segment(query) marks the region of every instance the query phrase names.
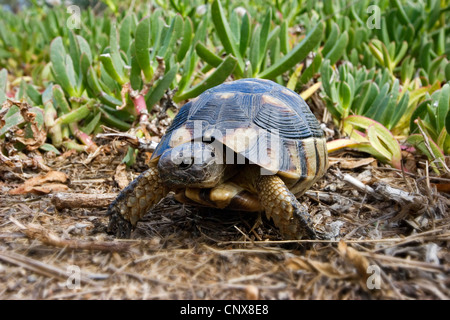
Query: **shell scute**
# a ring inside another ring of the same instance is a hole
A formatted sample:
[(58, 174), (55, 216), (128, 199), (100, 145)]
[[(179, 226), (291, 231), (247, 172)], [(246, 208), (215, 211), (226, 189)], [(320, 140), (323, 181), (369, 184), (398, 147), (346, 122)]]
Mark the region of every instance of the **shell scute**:
[(214, 138), (235, 152), (242, 155), (249, 160), (272, 172), (278, 172), (280, 176), (288, 181), (295, 191), (302, 192), (305, 185), (311, 184), (325, 171), (327, 164), (326, 146), (324, 134), (317, 120), (304, 100), (295, 92), (268, 80), (256, 79), (243, 79), (226, 83), (207, 90), (195, 99), (183, 106), (152, 156), (155, 159), (167, 149), (188, 141), (203, 139), (204, 134)]

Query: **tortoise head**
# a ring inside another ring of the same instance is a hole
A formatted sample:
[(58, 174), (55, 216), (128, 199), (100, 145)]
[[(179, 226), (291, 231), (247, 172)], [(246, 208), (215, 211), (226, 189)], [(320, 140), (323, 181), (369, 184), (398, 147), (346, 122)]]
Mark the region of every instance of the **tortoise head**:
[(222, 150), (218, 150), (214, 144), (202, 142), (188, 142), (166, 150), (161, 156), (158, 162), (158, 170), (161, 178), (168, 186), (175, 187), (209, 188), (217, 185), (223, 181), (226, 166), (223, 162)]

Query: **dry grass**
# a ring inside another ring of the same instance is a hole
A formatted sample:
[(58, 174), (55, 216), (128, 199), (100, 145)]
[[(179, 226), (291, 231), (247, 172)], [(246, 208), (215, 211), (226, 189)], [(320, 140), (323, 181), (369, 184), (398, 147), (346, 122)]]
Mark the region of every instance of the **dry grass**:
[[(22, 172), (0, 171), (0, 298), (5, 299), (280, 299), (449, 299), (449, 241), (450, 237), (449, 198), (447, 194), (437, 192), (432, 181), (419, 170), (412, 175), (373, 166), (374, 162), (364, 161), (351, 170), (351, 154), (341, 154), (321, 181), (301, 199), (308, 205), (318, 228), (333, 240), (283, 241), (271, 222), (261, 215), (235, 212), (223, 212), (180, 205), (169, 196), (137, 227), (130, 240), (120, 242), (106, 232), (106, 209), (84, 208), (56, 210), (49, 195), (9, 195), (8, 191), (39, 172), (35, 171)], [(93, 159), (83, 154), (45, 160), (48, 166), (69, 176), (69, 191), (78, 194), (101, 194), (119, 192), (113, 179), (123, 150), (110, 143)], [(388, 185), (417, 196), (421, 203), (404, 203), (360, 191), (341, 179), (345, 172), (374, 189), (377, 184)], [(372, 282), (369, 266), (379, 266), (381, 273), (380, 289), (369, 289), (366, 284)], [(81, 269), (80, 287), (71, 289), (67, 285), (72, 265)], [(132, 170), (136, 172), (146, 169), (141, 160)]]

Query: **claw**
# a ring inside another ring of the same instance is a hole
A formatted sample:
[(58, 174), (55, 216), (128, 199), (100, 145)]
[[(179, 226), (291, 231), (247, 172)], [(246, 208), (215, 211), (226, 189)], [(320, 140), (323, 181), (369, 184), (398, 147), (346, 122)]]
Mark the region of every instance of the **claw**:
[(312, 226), (312, 223), (308, 213), (304, 207), (301, 204), (293, 202), (294, 210), (294, 221), (296, 220), (297, 227), (300, 232), (301, 235), (306, 235), (309, 239), (313, 240), (318, 238), (316, 233)]
[(110, 216), (110, 220), (107, 228), (107, 232), (110, 233), (115, 234), (117, 238), (123, 238), (121, 239), (130, 238), (132, 229), (134, 229), (130, 221), (126, 220), (115, 208), (111, 206), (108, 210), (107, 216), (108, 215)]

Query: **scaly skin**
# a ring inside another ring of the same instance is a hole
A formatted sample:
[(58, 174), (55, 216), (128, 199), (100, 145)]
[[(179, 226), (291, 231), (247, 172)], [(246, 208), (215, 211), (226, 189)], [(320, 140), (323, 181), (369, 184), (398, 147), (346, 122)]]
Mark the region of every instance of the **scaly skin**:
[(304, 237), (311, 239), (315, 239), (316, 235), (307, 209), (301, 204), (289, 190), (281, 178), (275, 175), (263, 175), (256, 179), (256, 187), (261, 205), (265, 211), (267, 218), (271, 218), (279, 229), (285, 239), (300, 239)]
[[(249, 166), (233, 178), (233, 182), (254, 194), (257, 194), (261, 207), (266, 213), (267, 218), (272, 219), (285, 239), (301, 239), (305, 237), (313, 240), (317, 237), (307, 210), (293, 195), (280, 177), (276, 175), (261, 175), (259, 166)], [(141, 218), (168, 193), (169, 189), (165, 187), (160, 177), (155, 161), (148, 170), (143, 173), (126, 187), (111, 204), (108, 209), (110, 220), (108, 227), (108, 232), (114, 232), (118, 238), (129, 238), (132, 230)], [(201, 202), (194, 197), (193, 201)], [(218, 199), (209, 199), (213, 201)]]
[(128, 185), (109, 206), (107, 214), (111, 217), (108, 227), (108, 232), (114, 232), (118, 238), (129, 238), (132, 230), (141, 218), (168, 193), (161, 180), (155, 163), (148, 170), (144, 172)]

